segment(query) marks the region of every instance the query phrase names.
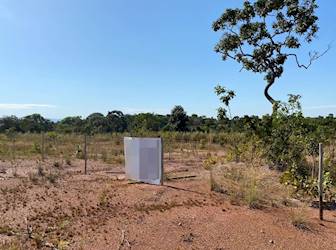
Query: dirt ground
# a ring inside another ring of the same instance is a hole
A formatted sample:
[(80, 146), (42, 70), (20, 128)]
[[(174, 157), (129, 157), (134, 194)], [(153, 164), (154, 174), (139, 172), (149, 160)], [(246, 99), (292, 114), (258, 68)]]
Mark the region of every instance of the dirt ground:
[[(208, 173), (200, 167), (201, 163), (197, 161), (182, 165), (171, 160), (166, 162), (165, 167), (167, 179), (164, 186), (130, 183), (125, 179), (122, 166), (112, 166), (99, 162), (89, 162), (89, 175), (83, 175), (83, 162), (79, 160), (69, 163), (50, 161), (43, 163), (32, 161), (21, 161), (13, 165), (9, 162), (0, 162), (0, 249), (175, 249), (336, 249), (336, 213), (332, 211), (325, 211), (326, 220), (321, 223), (318, 219), (318, 210), (307, 208), (309, 230), (299, 229), (291, 225), (290, 214), (297, 208), (289, 207), (268, 208), (260, 210), (231, 205), (227, 198), (221, 194), (210, 192)], [(193, 178), (179, 179), (172, 178), (197, 175)], [(38, 174), (38, 164), (40, 169)]]

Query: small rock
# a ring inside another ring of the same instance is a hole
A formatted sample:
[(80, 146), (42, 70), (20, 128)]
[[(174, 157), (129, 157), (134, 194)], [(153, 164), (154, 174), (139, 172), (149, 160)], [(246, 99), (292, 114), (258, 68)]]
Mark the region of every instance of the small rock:
[(51, 243), (47, 243), (49, 242), (45, 243), (45, 246), (49, 248), (55, 249), (55, 246)]
[(269, 242), (270, 244), (274, 244), (274, 240), (270, 240)]
[(192, 243), (195, 237), (196, 236), (192, 233), (188, 233), (190, 234), (184, 235), (182, 237), (183, 241), (188, 243)]

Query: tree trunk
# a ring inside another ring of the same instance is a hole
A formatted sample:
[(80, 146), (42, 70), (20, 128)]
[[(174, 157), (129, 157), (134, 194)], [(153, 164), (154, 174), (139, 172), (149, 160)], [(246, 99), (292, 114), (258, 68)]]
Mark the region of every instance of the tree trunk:
[(269, 90), (272, 85), (274, 84), (274, 80), (270, 81), (268, 81), (268, 83), (264, 91), (264, 94), (267, 99), (272, 105), (273, 106), (276, 102), (269, 94)]

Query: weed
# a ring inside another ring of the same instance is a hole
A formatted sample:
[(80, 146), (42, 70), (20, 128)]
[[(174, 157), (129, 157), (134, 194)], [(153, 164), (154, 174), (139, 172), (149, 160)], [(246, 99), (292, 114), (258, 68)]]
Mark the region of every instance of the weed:
[(29, 179), (32, 183), (37, 184), (38, 184), (39, 180), (39, 178), (37, 174), (35, 173), (29, 173)]
[(213, 173), (214, 172), (210, 171), (210, 187), (211, 191), (219, 193), (221, 193), (225, 194), (227, 192), (221, 187), (223, 186), (219, 185), (213, 177)]
[(13, 174), (12, 172), (13, 176), (14, 177), (16, 178), (19, 177), (18, 172), (17, 174), (17, 169), (16, 165), (13, 169)]
[(59, 229), (63, 230), (68, 226), (70, 225), (70, 221), (67, 219), (66, 219), (62, 221), (61, 222), (59, 225)]
[(104, 149), (101, 154), (101, 158), (103, 162), (108, 162), (108, 154)]
[(44, 237), (40, 234), (34, 234), (34, 237), (32, 238), (34, 241), (36, 245), (37, 250), (38, 249), (42, 249), (40, 248), (44, 247), (45, 243), (44, 245)]
[(32, 148), (33, 152), (38, 153), (38, 154), (41, 153), (41, 147), (39, 143), (34, 142)]
[(61, 166), (60, 162), (56, 161), (53, 163), (53, 167), (58, 168), (62, 167)]
[(66, 165), (71, 166), (72, 164), (71, 159), (69, 158), (67, 158), (65, 159)]
[(99, 205), (104, 207), (108, 205), (109, 201), (108, 192), (109, 191), (105, 190), (100, 194), (99, 199)]
[(59, 178), (59, 173), (57, 172), (48, 172), (50, 173), (45, 176), (45, 177), (50, 183), (55, 184)]
[(171, 203), (166, 202), (162, 204), (153, 204), (147, 205), (142, 203), (138, 204), (135, 205), (135, 209), (138, 211), (143, 212), (158, 211), (165, 212), (163, 211), (169, 210), (175, 207), (179, 207), (185, 205), (181, 203), (181, 204), (174, 202), (176, 201), (169, 202)]
[(62, 250), (68, 249), (68, 248), (70, 244), (69, 242), (64, 240), (60, 240), (57, 245), (57, 249)]
[(43, 167), (40, 165), (38, 165), (37, 171), (37, 175), (41, 177), (44, 177), (45, 176), (45, 172)]
[(114, 161), (115, 163), (120, 165), (124, 164), (124, 157), (121, 155), (114, 157)]
[(258, 209), (262, 208), (263, 201), (262, 200), (262, 196), (260, 193), (260, 191), (256, 183), (255, 182), (251, 182), (253, 183), (248, 184), (245, 191), (244, 196), (245, 201), (249, 207), (249, 208), (254, 209)]
[(13, 241), (0, 243), (0, 250), (18, 250), (22, 249), (22, 247), (19, 241), (17, 240)]
[(79, 159), (84, 159), (84, 153), (82, 149), (81, 145), (78, 144), (77, 147), (76, 154), (76, 158)]
[(206, 160), (203, 161), (203, 168), (206, 170), (211, 170), (214, 166), (218, 164), (218, 160), (217, 157), (212, 157), (214, 156), (209, 155)]
[(1, 225), (0, 228), (0, 235), (12, 236), (16, 234), (15, 230), (10, 227), (7, 225)]

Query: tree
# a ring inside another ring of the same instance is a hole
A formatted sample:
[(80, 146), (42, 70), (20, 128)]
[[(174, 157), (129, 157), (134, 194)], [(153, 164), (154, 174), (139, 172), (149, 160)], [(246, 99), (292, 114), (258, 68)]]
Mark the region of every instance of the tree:
[(224, 120), (226, 117), (227, 119), (227, 112), (229, 112), (229, 115), (231, 119), (232, 117), (230, 107), (230, 103), (232, 99), (236, 96), (234, 91), (228, 89), (222, 86), (219, 85), (215, 87), (215, 92), (216, 94), (220, 99), (223, 105), (223, 107), (218, 108), (218, 119), (220, 120)]
[(300, 48), (304, 42), (311, 43), (318, 30), (317, 22), (318, 18), (315, 13), (318, 7), (315, 0), (261, 0), (249, 1), (245, 0), (242, 8), (231, 9), (227, 9), (218, 20), (213, 23), (213, 31), (223, 31), (223, 36), (215, 48), (216, 52), (222, 55), (223, 60), (232, 59), (241, 64), (243, 69), (257, 73), (264, 74), (267, 84), (264, 90), (264, 95), (274, 108), (277, 103), (269, 93), (270, 87), (275, 83), (276, 79), (281, 77), (283, 73), (285, 63), (289, 58), (293, 58), (298, 67), (308, 69), (313, 62), (326, 53), (329, 48), (321, 54), (315, 52), (309, 53), (309, 60), (308, 64), (301, 64), (297, 55), (293, 51)]
[(172, 109), (170, 118), (169, 119), (169, 125), (173, 130), (178, 131), (187, 131), (187, 125), (188, 117), (182, 106), (178, 105), (179, 106), (176, 106)]
[(84, 122), (80, 116), (76, 116), (74, 117), (67, 117), (58, 122), (56, 127), (58, 131), (66, 133), (78, 133), (82, 132), (83, 128)]
[(123, 113), (123, 112), (115, 110), (114, 111), (108, 112), (107, 117), (106, 117), (108, 122), (109, 132), (123, 132), (127, 129), (127, 125), (125, 117)]
[(6, 117), (0, 118), (0, 132), (2, 133), (10, 129), (15, 130), (17, 132), (21, 131), (20, 130), (20, 120), (15, 116), (10, 116)]
[(103, 114), (99, 113), (93, 113), (86, 118), (86, 122), (85, 131), (87, 133), (104, 133), (108, 131), (108, 125), (106, 117)]
[(32, 114), (21, 119), (20, 124), (21, 128), (23, 132), (39, 133), (43, 132), (50, 131), (53, 129), (53, 123), (49, 120), (46, 119), (39, 114)]

